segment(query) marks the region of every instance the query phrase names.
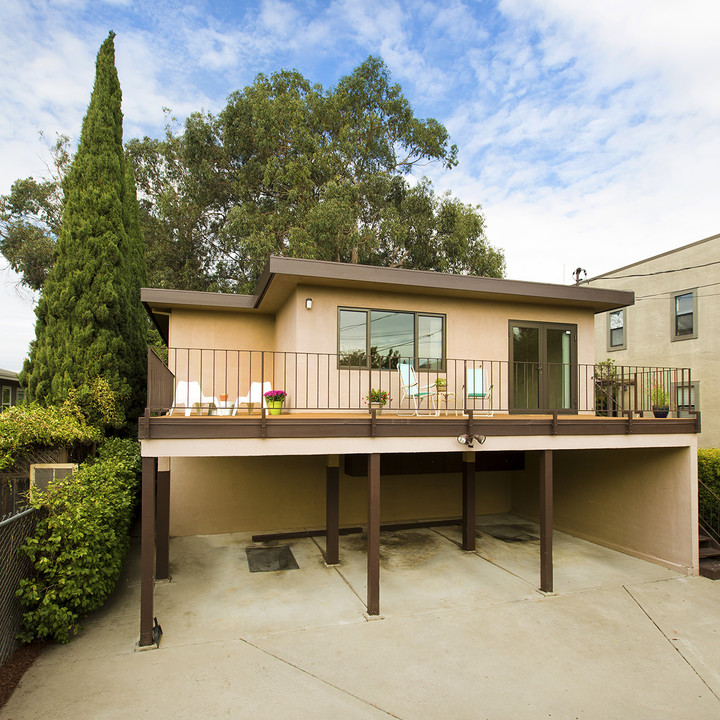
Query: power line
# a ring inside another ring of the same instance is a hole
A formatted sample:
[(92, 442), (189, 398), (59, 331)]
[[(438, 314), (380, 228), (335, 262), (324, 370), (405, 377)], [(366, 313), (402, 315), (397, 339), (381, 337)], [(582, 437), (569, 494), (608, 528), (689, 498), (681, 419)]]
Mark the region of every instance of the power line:
[(672, 269), (652, 272), (610, 276), (608, 275), (601, 275), (586, 282), (591, 283), (598, 279), (609, 280), (632, 278), (653, 276), (658, 275), (685, 271), (687, 270), (703, 268), (713, 265), (720, 264), (720, 261), (712, 261), (707, 263), (693, 266), (688, 266)]
[[(675, 295), (664, 291), (662, 292), (654, 293), (643, 296), (637, 296), (634, 300), (649, 299), (647, 298), (669, 299)], [(715, 286), (720, 285), (720, 281), (703, 285), (698, 286), (694, 289), (701, 289)], [(710, 297), (716, 295), (717, 293), (709, 294), (698, 295), (698, 298), (706, 297)]]

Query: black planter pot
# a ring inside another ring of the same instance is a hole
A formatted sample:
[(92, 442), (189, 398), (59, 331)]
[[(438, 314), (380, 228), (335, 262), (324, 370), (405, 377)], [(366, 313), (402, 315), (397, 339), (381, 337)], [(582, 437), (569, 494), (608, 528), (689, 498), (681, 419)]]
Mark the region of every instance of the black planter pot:
[(670, 410), (668, 406), (653, 406), (652, 410), (655, 418), (667, 418)]

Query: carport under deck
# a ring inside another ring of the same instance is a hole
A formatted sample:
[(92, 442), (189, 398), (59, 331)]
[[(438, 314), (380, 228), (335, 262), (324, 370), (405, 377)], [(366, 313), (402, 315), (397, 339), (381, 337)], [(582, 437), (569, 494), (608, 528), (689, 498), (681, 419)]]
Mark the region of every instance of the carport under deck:
[[(424, 452), (451, 453), (462, 458), (462, 514), (458, 526), (423, 530), (455, 541), (467, 553), (476, 552), (475, 454), (527, 450), (537, 458), (537, 540), (525, 547), (532, 550), (536, 588), (544, 592), (554, 591), (553, 574), (553, 454), (555, 450), (618, 448), (679, 448), (691, 451), (695, 446), (696, 419), (600, 418), (589, 416), (507, 416), (481, 417), (465, 416), (400, 418), (396, 416), (291, 414), (272, 418), (259, 413), (253, 416), (235, 417), (181, 416), (147, 417), (141, 422), (140, 435), (143, 442), (143, 541), (141, 615), (141, 646), (152, 643), (153, 594), (154, 580), (170, 577), (169, 536), (169, 470), (158, 470), (158, 458), (182, 457), (323, 455), (327, 458), (325, 474), (326, 511), (324, 559), (331, 566), (344, 563), (342, 547), (348, 547), (339, 535), (339, 457), (349, 454), (368, 456), (367, 486), (366, 559), (364, 591), (366, 612), (370, 617), (380, 613), (380, 570), (382, 563), (380, 509), (381, 495), (380, 454)], [(683, 532), (690, 532), (697, 520), (683, 518)], [(696, 571), (697, 557), (685, 562), (685, 572)], [(459, 436), (474, 440), (470, 450), (458, 443)], [(483, 445), (475, 437), (488, 439)]]
[[(310, 537), (254, 543), (252, 532), (172, 538), (170, 546), (172, 582), (160, 584), (155, 589), (156, 610), (165, 631), (163, 642), (205, 642), (254, 633), (270, 633), (307, 627), (342, 625), (369, 619), (365, 605), (367, 532), (342, 536), (338, 566), (326, 566), (322, 538)], [(438, 610), (477, 608), (541, 597), (538, 587), (539, 524), (508, 514), (477, 517), (475, 552), (459, 552), (462, 540), (459, 528), (445, 527), (384, 531), (380, 534), (380, 564), (382, 576), (382, 617), (394, 617), (428, 613)], [(677, 572), (596, 545), (555, 530), (554, 539), (557, 595), (598, 588), (681, 577)], [(246, 547), (290, 546), (300, 569), (250, 573), (246, 557)], [(524, 540), (503, 540), (493, 536), (499, 527), (514, 527), (527, 533)]]

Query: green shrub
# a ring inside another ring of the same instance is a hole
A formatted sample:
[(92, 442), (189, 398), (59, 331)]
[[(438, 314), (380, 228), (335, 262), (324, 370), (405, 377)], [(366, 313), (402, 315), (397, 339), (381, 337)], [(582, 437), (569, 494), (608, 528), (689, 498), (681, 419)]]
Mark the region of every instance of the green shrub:
[(139, 482), (140, 466), (139, 444), (131, 440), (107, 439), (100, 448), (98, 458), (80, 466), (77, 473), (52, 483), (45, 493), (34, 492), (31, 504), (40, 512), (36, 530), (20, 549), (33, 563), (33, 575), (21, 581), (18, 595), (24, 608), (22, 641), (29, 642), (35, 638), (51, 638), (65, 644), (79, 629), (79, 619), (101, 606), (112, 591), (120, 574), (129, 546), (129, 537)]
[(60, 407), (55, 406), (43, 407), (35, 403), (12, 406), (0, 414), (0, 470), (11, 467), (23, 452), (35, 446), (69, 446), (82, 443), (89, 444), (100, 441), (102, 437), (101, 430), (88, 424), (76, 407), (68, 403)]
[[(698, 479), (716, 496), (720, 497), (720, 449), (699, 449), (698, 454)], [(701, 484), (698, 489), (699, 515), (700, 520), (711, 527), (716, 527), (718, 513), (718, 502)]]

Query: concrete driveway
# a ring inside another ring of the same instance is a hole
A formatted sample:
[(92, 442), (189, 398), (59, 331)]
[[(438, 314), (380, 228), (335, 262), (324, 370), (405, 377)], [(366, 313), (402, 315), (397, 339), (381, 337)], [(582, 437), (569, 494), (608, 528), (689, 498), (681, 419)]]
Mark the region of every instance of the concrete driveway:
[(466, 554), (459, 549), (459, 528), (386, 532), (381, 536), (381, 618), (370, 620), (364, 615), (365, 579), (364, 535), (342, 537), (340, 567), (326, 568), (317, 542), (308, 538), (288, 542), (300, 569), (250, 573), (245, 548), (256, 546), (248, 534), (185, 537), (171, 540), (171, 582), (155, 585), (155, 609), (165, 633), (159, 650), (134, 652), (139, 632), (139, 554), (135, 548), (117, 591), (106, 607), (85, 622), (85, 632), (67, 646), (52, 646), (35, 663), (0, 714), (0, 718), (196, 718), (451, 718), (455, 719), (590, 718), (720, 718), (720, 583), (679, 574), (556, 532), (554, 536), (556, 595), (539, 594), (538, 544), (534, 525), (509, 516), (487, 516), (478, 521), (478, 551)]

